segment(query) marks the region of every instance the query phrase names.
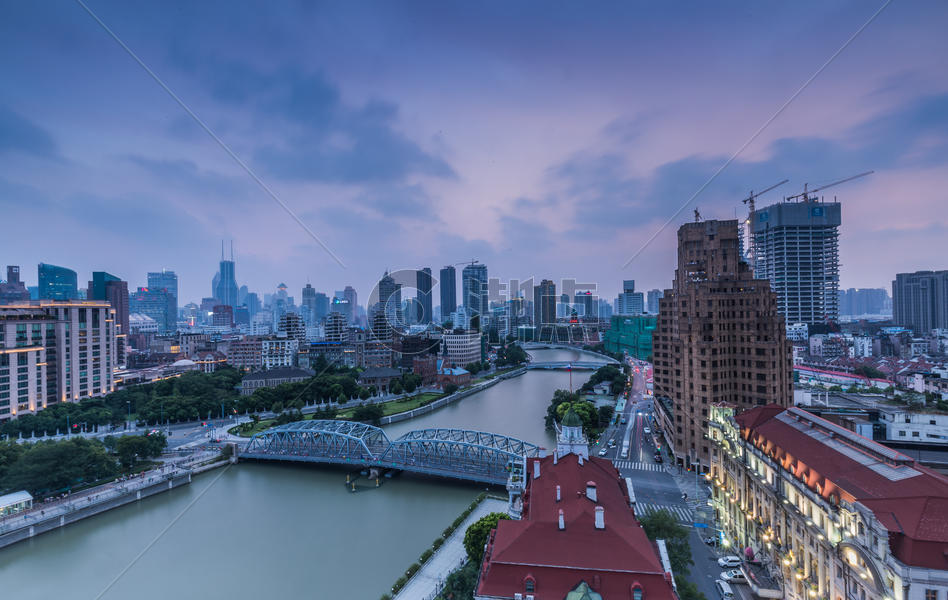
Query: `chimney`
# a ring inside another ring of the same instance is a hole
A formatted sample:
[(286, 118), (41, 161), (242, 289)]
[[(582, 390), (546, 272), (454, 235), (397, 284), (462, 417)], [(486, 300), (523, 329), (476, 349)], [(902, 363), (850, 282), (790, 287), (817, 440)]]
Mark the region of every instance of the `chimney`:
[(596, 483), (592, 481), (588, 481), (586, 485), (586, 497), (593, 502), (597, 502), (597, 492)]
[(604, 518), (604, 508), (601, 506), (597, 506), (595, 509), (595, 529), (605, 529)]
[(582, 466), (583, 464), (583, 458), (582, 454), (578, 454), (578, 462), (579, 466)]
[(558, 450), (555, 450), (553, 453), (553, 459), (554, 457), (553, 464), (555, 465), (557, 464), (558, 456)]
[(565, 530), (565, 526), (564, 513), (562, 509), (560, 509), (558, 513), (558, 529), (561, 530)]
[(533, 478), (537, 480), (540, 476), (540, 463), (538, 459), (534, 461), (534, 469)]
[(556, 485), (556, 502), (560, 502), (561, 500), (561, 489), (560, 485)]

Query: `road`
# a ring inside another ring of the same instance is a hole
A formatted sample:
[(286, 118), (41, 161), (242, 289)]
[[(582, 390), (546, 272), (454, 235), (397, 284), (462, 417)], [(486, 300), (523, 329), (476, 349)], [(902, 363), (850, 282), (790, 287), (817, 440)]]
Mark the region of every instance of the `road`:
[[(709, 600), (720, 597), (713, 584), (723, 570), (717, 564), (717, 558), (724, 553), (704, 543), (703, 539), (714, 534), (713, 524), (707, 503), (708, 489), (703, 479), (695, 481), (693, 472), (678, 473), (678, 467), (663, 462), (658, 464), (654, 459), (656, 444), (663, 444), (661, 437), (657, 435), (652, 417), (652, 401), (650, 396), (646, 396), (645, 373), (648, 363), (632, 359), (630, 363), (633, 371), (633, 382), (628, 401), (618, 424), (611, 427), (603, 434), (600, 444), (592, 447), (597, 455), (603, 447), (608, 448), (604, 457), (612, 460), (622, 476), (630, 478), (634, 489), (637, 515), (663, 509), (668, 510), (690, 531), (690, 542), (694, 564), (686, 578), (696, 584)], [(746, 586), (735, 586), (735, 592), (748, 599), (752, 597)], [(628, 440), (628, 457), (622, 457), (625, 440)], [(615, 439), (616, 447), (609, 450), (608, 443), (610, 439)], [(695, 522), (709, 524), (709, 528), (695, 527)], [(688, 499), (683, 499), (683, 492), (687, 493)], [(628, 422), (622, 424), (622, 417)]]

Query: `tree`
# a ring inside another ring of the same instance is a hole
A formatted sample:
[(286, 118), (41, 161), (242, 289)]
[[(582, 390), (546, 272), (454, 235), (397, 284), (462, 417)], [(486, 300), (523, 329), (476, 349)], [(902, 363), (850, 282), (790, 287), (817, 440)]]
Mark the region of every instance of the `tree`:
[(862, 365), (854, 368), (854, 374), (863, 376), (872, 379), (884, 379), (886, 376), (884, 372), (870, 365)]
[(497, 523), (501, 520), (509, 519), (508, 514), (493, 512), (486, 515), (467, 528), (464, 537), (464, 545), (468, 558), (475, 564), (479, 565), (483, 557), (484, 548), (491, 530), (497, 527)]
[(402, 384), (396, 379), (390, 383), (389, 389), (392, 394), (401, 394), (403, 391)]
[(694, 564), (688, 542), (688, 530), (679, 524), (676, 517), (667, 509), (646, 514), (638, 520), (650, 540), (664, 539), (673, 571), (683, 575), (689, 572), (689, 566)]
[(445, 385), (444, 390), (444, 394), (446, 395), (450, 395), (454, 393), (458, 390), (458, 386), (453, 383), (449, 383)]
[(680, 600), (707, 600), (707, 597), (701, 592), (699, 590), (696, 584), (688, 580), (683, 576), (679, 574), (675, 574), (675, 581)]
[(116, 451), (120, 461), (125, 468), (130, 468), (134, 466), (139, 459), (159, 457), (166, 444), (166, 440), (165, 435), (159, 432), (154, 434), (137, 436), (124, 436), (118, 439), (116, 446)]
[(377, 404), (373, 404), (369, 405), (357, 407), (354, 411), (352, 419), (356, 421), (368, 423), (376, 426), (380, 425), (383, 414), (383, 408)]
[(447, 320), (442, 324), (442, 328), (446, 331), (453, 330), (454, 326), (453, 321), (449, 320)]
[(603, 406), (598, 408), (598, 427), (601, 428), (607, 427), (609, 425), (613, 418), (615, 410), (613, 406)]
[(283, 412), (284, 408), (284, 407), (283, 403), (278, 401), (278, 402), (273, 403), (271, 407), (271, 411), (275, 413), (279, 413)]
[[(40, 442), (23, 449), (11, 451), (15, 453), (21, 453), (0, 478), (0, 494), (7, 491), (26, 490), (35, 496), (67, 490), (77, 485), (113, 475), (118, 471), (116, 460), (108, 455), (102, 443), (96, 440), (75, 438), (70, 440)], [(0, 450), (0, 460), (11, 457), (11, 452), (4, 448)]]
[(358, 396), (361, 400), (365, 401), (371, 397), (371, 393), (369, 389), (364, 387), (363, 387), (361, 388), (360, 388)]

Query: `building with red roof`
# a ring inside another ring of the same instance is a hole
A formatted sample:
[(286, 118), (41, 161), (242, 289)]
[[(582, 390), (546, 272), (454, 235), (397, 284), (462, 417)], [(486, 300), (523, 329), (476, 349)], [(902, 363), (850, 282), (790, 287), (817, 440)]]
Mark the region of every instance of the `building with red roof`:
[(564, 420), (557, 451), (552, 456), (528, 459), (529, 478), (523, 497), (522, 520), (500, 521), (489, 537), (475, 592), (476, 600), (581, 600), (677, 600), (670, 567), (661, 560), (656, 545), (648, 539), (634, 515), (625, 485), (611, 462), (577, 451), (576, 427), (570, 426), (569, 411)]
[(782, 597), (792, 599), (828, 598), (832, 599), (945, 600), (948, 596), (948, 478), (917, 463), (914, 459), (797, 407), (785, 408), (771, 405), (750, 409), (735, 416), (731, 406), (714, 406), (712, 413), (714, 503), (718, 520), (729, 541), (741, 548), (781, 584)]

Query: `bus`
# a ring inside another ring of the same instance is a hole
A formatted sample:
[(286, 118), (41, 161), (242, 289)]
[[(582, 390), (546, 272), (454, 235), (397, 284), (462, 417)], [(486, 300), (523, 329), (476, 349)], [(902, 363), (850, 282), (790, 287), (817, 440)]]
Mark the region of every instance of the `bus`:
[(629, 498), (629, 502), (630, 506), (634, 510), (636, 502), (633, 486), (631, 479), (627, 477), (625, 479), (625, 483), (627, 490)]

